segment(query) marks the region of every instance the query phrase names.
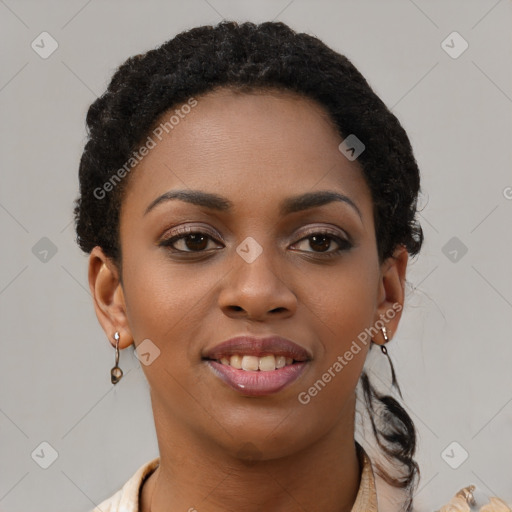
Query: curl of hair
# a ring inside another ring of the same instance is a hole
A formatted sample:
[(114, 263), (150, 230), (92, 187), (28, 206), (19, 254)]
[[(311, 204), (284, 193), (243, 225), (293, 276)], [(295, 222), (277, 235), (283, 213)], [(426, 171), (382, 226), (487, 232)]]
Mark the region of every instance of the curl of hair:
[[(398, 477), (394, 477), (387, 473), (386, 469), (378, 463), (374, 463), (378, 475), (391, 485), (408, 491), (407, 501), (403, 505), (403, 510), (407, 512), (412, 511), (413, 499), (413, 491), (419, 478), (420, 472), (418, 464), (414, 459), (416, 448), (416, 430), (412, 420), (405, 410), (394, 397), (379, 393), (371, 383), (367, 373), (363, 371), (360, 380), (363, 392), (364, 402), (369, 414), (371, 429), (379, 447), (388, 461), (394, 460), (399, 462), (402, 475)], [(377, 417), (382, 427), (377, 427)], [(394, 384), (400, 392), (394, 377)]]
[[(417, 201), (420, 185), (419, 170), (407, 135), (399, 121), (374, 92), (362, 75), (346, 57), (334, 51), (314, 36), (296, 32), (281, 22), (241, 23), (226, 21), (214, 26), (202, 26), (183, 32), (156, 48), (128, 59), (116, 70), (105, 93), (90, 106), (86, 117), (88, 137), (79, 165), (80, 196), (75, 201), (75, 224), (78, 244), (87, 254), (97, 245), (121, 267), (119, 236), (119, 212), (127, 177), (103, 198), (96, 197), (95, 190), (102, 187), (127, 161), (164, 113), (190, 99), (223, 87), (242, 92), (271, 89), (291, 91), (315, 101), (325, 110), (342, 137), (354, 134), (364, 143), (365, 149), (357, 159), (372, 195), (375, 229), (379, 262), (392, 256), (396, 247), (404, 246), (410, 255), (416, 255), (422, 246), (423, 232), (416, 219)], [(363, 374), (364, 393), (369, 407), (377, 401), (384, 405), (389, 417), (381, 431), (373, 424), (377, 441), (386, 454), (410, 468), (408, 478), (393, 484), (400, 487), (412, 485), (417, 469), (413, 456), (416, 440), (413, 423), (394, 398), (380, 395), (371, 387), (367, 376)], [(387, 422), (395, 425), (396, 431), (387, 431)]]

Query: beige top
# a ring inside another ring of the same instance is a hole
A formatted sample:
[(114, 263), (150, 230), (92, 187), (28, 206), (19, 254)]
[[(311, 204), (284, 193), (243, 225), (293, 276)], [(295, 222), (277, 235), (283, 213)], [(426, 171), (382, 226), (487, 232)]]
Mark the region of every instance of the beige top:
[[(124, 485), (120, 490), (111, 497), (99, 504), (92, 512), (139, 512), (139, 497), (144, 481), (159, 465), (159, 456), (141, 466), (136, 472)], [(365, 452), (361, 449), (362, 461), (362, 472), (359, 490), (353, 507), (351, 512), (378, 512), (377, 507), (377, 498), (373, 471), (370, 460)]]
[[(158, 457), (141, 466), (119, 491), (96, 507), (92, 512), (140, 512), (139, 503), (139, 496), (145, 479), (158, 467), (160, 459)], [(370, 459), (363, 449), (359, 448), (358, 453), (362, 467), (360, 486), (351, 512), (378, 512), (375, 479)], [(466, 500), (462, 500), (461, 495), (468, 488), (460, 490), (455, 497), (437, 512), (459, 512), (463, 510), (469, 510)], [(482, 512), (512, 512), (512, 508), (500, 499), (492, 497), (490, 503), (479, 509)]]

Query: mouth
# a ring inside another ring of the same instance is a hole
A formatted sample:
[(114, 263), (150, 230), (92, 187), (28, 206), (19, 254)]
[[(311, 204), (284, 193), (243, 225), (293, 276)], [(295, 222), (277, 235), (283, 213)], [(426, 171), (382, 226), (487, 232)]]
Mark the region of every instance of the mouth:
[(291, 341), (280, 337), (256, 338), (248, 336), (238, 336), (218, 345), (204, 354), (203, 359), (217, 377), (233, 389), (246, 396), (263, 396), (276, 393), (294, 382), (304, 371), (312, 358), (308, 351)]

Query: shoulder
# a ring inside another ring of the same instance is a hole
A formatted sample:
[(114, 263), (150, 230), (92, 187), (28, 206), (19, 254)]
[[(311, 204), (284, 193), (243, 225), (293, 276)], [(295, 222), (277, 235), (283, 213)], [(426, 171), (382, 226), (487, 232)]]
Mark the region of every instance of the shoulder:
[(139, 512), (139, 496), (140, 490), (145, 479), (151, 473), (158, 467), (160, 461), (159, 457), (143, 464), (123, 486), (122, 488), (109, 498), (103, 501), (89, 512)]

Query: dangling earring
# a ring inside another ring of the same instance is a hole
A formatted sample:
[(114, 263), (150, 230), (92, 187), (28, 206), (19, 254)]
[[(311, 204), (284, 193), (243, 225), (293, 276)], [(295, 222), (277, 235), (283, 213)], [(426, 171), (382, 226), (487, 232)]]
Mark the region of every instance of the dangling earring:
[(389, 339), (387, 335), (387, 330), (385, 326), (384, 325), (381, 329), (384, 339), (384, 344), (383, 344), (380, 346), (382, 353), (389, 357), (387, 349), (385, 345), (385, 344), (389, 342)]
[(387, 330), (384, 325), (381, 329), (384, 340), (384, 344), (380, 345), (381, 351), (387, 358), (391, 369), (392, 380), (392, 384), (397, 390), (401, 398), (403, 398), (401, 391), (396, 378), (395, 370), (386, 346), (385, 345), (389, 342), (389, 338), (387, 334)]
[(112, 384), (116, 385), (123, 376), (123, 372), (118, 365), (119, 361), (119, 345), (120, 335), (117, 330), (114, 335), (114, 339), (116, 340), (115, 355), (115, 366), (111, 370), (111, 380)]

